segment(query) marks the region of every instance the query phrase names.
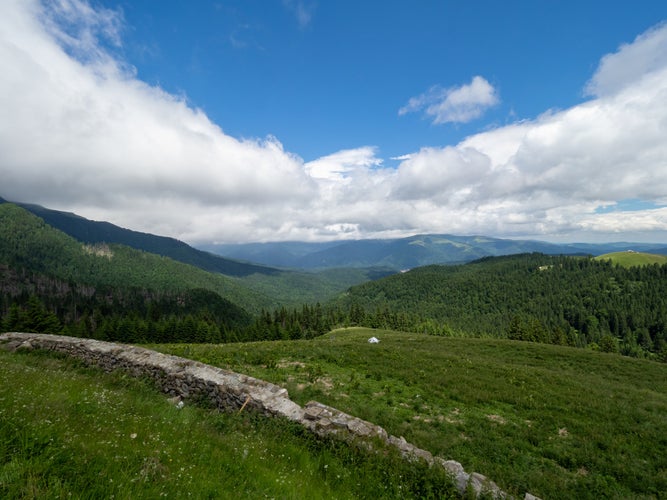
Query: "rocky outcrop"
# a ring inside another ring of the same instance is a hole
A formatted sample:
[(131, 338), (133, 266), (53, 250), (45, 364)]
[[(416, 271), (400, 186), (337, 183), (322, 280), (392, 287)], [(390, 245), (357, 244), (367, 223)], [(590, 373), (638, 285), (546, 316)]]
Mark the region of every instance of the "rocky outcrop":
[[(64, 353), (107, 371), (122, 369), (133, 375), (152, 379), (159, 389), (176, 401), (203, 401), (223, 411), (238, 411), (250, 409), (271, 417), (282, 417), (299, 423), (320, 436), (362, 440), (370, 444), (375, 439), (397, 449), (404, 458), (410, 460), (424, 460), (431, 466), (442, 467), (451, 474), (461, 494), (471, 491), (478, 495), (485, 494), (497, 498), (508, 497), (497, 485), (481, 474), (466, 472), (460, 463), (440, 458), (409, 443), (402, 437), (391, 436), (381, 427), (315, 401), (311, 401), (302, 407), (290, 399), (286, 389), (265, 381), (191, 360), (138, 347), (95, 340), (53, 335), (20, 333), (5, 333), (0, 336), (0, 341), (6, 350), (42, 349)], [(527, 493), (525, 498), (536, 498)]]

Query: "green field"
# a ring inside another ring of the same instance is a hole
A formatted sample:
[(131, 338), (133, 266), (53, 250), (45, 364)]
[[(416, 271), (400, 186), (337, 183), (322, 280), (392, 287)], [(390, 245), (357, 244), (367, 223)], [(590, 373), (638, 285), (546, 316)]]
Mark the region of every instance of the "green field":
[(443, 471), (405, 462), (396, 454), (382, 455), (351, 447), (342, 442), (322, 440), (289, 422), (261, 417), (247, 412), (229, 414), (189, 405), (179, 409), (146, 383), (120, 373), (109, 374), (79, 366), (76, 362), (42, 353), (10, 353), (0, 350), (0, 499), (76, 499), (239, 498), (331, 499), (336, 498), (450, 498), (456, 491)]
[[(383, 426), (386, 430), (442, 457), (460, 461), (467, 470), (485, 474), (505, 490), (518, 495), (528, 491), (543, 498), (656, 498), (667, 492), (667, 368), (665, 364), (572, 348), (492, 339), (460, 339), (361, 329), (338, 330), (311, 341), (269, 342), (245, 344), (152, 346), (157, 349), (249, 374), (285, 386), (293, 399), (301, 404), (314, 399)], [(371, 334), (381, 339), (379, 345), (366, 342)]]
[[(447, 338), (369, 329), (354, 328), (335, 331), (313, 340), (208, 345), (194, 344), (156, 345), (150, 347), (249, 374), (283, 385), (299, 404), (315, 399), (385, 427), (387, 431), (447, 459), (459, 460), (467, 470), (482, 473), (519, 498), (527, 491), (544, 498), (663, 498), (667, 483), (667, 365), (581, 349), (504, 340)], [(405, 463), (395, 456), (370, 454), (337, 442), (319, 440), (292, 424), (244, 413), (226, 414), (188, 404), (180, 411), (149, 385), (121, 373), (106, 374), (45, 353), (0, 353), (0, 498), (157, 498), (164, 496), (183, 498), (302, 498), (306, 491), (310, 498), (446, 498), (453, 490), (445, 477), (422, 465)], [(366, 342), (371, 334), (381, 339), (379, 345)]]
[(625, 267), (642, 266), (655, 264), (662, 265), (667, 264), (667, 256), (665, 255), (652, 254), (640, 252), (628, 251), (623, 252), (615, 252), (602, 255), (595, 257), (596, 260), (609, 260), (613, 263)]

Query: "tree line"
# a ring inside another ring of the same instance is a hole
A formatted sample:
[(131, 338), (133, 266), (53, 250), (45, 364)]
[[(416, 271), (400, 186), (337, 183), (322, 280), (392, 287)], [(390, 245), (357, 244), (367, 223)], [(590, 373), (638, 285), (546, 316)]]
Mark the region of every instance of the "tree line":
[(648, 265), (627, 268), (587, 257), (551, 256), (540, 254), (524, 254), (504, 257), (488, 257), (465, 265), (449, 266), (428, 266), (354, 287), (338, 301), (341, 305), (357, 304), (367, 310), (386, 307), (395, 314), (402, 312), (417, 320), (423, 330), (439, 334), (456, 334), (462, 332), (476, 336), (486, 336), (596, 348), (642, 357), (667, 357), (667, 265)]
[(654, 265), (625, 268), (589, 258), (553, 257), (540, 254), (487, 258), (461, 266), (428, 266), (353, 287), (338, 300), (325, 304), (306, 304), (300, 307), (265, 310), (253, 316), (211, 290), (199, 289), (159, 291), (142, 288), (78, 284), (0, 265), (3, 278), (0, 284), (0, 328), (6, 331), (35, 331), (126, 342), (220, 342), (301, 339), (313, 338), (337, 327), (362, 326), (449, 336), (483, 336), (593, 348), (633, 356), (667, 360), (667, 266)]

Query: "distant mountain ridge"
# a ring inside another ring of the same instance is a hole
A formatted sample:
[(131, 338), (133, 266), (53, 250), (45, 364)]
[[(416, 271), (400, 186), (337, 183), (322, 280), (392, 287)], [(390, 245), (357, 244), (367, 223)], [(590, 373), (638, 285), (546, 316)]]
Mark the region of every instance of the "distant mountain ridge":
[(538, 252), (550, 255), (595, 255), (628, 250), (667, 254), (667, 245), (659, 244), (620, 242), (599, 244), (582, 243), (557, 244), (533, 240), (517, 240), (475, 236), (465, 236), (428, 234), (395, 239), (377, 239), (319, 243), (282, 242), (215, 245), (201, 245), (202, 249), (231, 258), (250, 261), (270, 266), (312, 269), (335, 267), (359, 267), (380, 266), (401, 270), (434, 264), (455, 264), (468, 262), (484, 257)]
[[(232, 244), (202, 244), (195, 248), (177, 239), (125, 229), (107, 222), (93, 221), (72, 213), (48, 209), (37, 204), (14, 203), (41, 218), (50, 225), (84, 243), (116, 243), (163, 256), (213, 272), (240, 278), (255, 275), (274, 276), (284, 269), (319, 270), (337, 268), (380, 268), (397, 271), (433, 264), (456, 264), (469, 262), (483, 257), (538, 252), (550, 255), (597, 255), (628, 250), (667, 255), (667, 244), (634, 243), (630, 242), (557, 244), (534, 240), (516, 240), (478, 236), (462, 236), (443, 234), (416, 235), (404, 238), (332, 241), (328, 242), (279, 242)], [(9, 202), (0, 197), (0, 204)]]

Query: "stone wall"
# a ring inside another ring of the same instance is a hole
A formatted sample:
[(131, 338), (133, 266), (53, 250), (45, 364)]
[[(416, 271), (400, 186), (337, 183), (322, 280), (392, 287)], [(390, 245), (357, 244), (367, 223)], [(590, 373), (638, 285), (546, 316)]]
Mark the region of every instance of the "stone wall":
[[(198, 400), (204, 399), (222, 411), (250, 409), (271, 417), (282, 417), (299, 423), (320, 436), (365, 440), (370, 444), (373, 438), (378, 438), (387, 445), (397, 448), (406, 460), (424, 460), (431, 466), (442, 467), (452, 475), (461, 494), (471, 489), (478, 496), (483, 493), (499, 498), (508, 497), (497, 485), (481, 474), (466, 472), (460, 463), (440, 458), (407, 442), (404, 438), (389, 435), (383, 428), (313, 400), (302, 407), (291, 400), (286, 389), (265, 381), (191, 360), (138, 347), (95, 340), (53, 335), (20, 333), (5, 333), (0, 336), (0, 343), (8, 350), (29, 349), (43, 349), (64, 353), (107, 371), (122, 369), (133, 375), (152, 379), (160, 390), (179, 401)], [(525, 499), (536, 498), (527, 493)]]

